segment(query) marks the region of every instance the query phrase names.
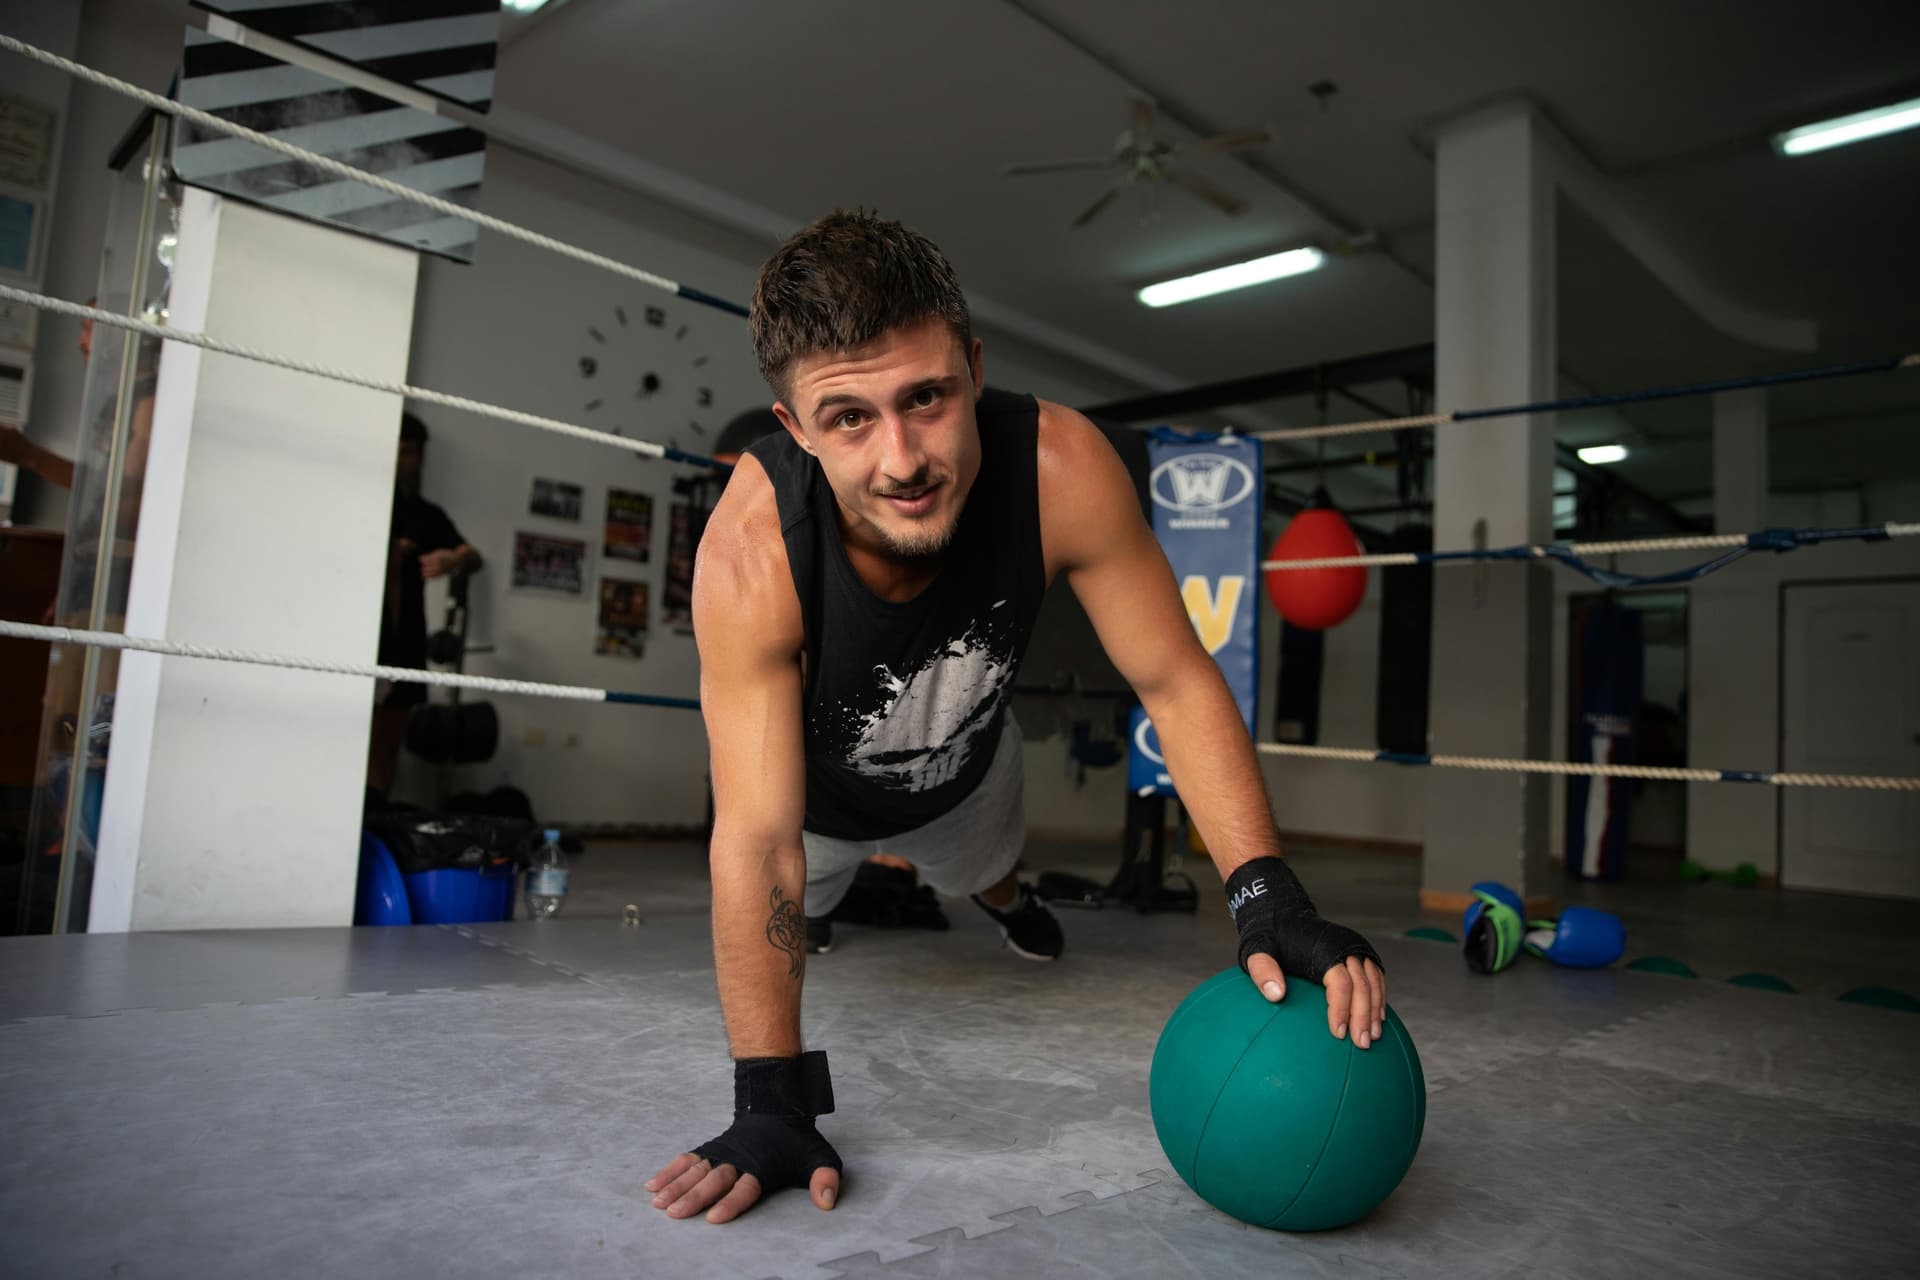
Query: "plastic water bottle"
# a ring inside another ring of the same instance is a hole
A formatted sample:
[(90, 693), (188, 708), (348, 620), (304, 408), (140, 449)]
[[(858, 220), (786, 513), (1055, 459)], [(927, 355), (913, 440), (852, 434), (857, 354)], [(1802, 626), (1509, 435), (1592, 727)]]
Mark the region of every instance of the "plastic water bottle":
[(560, 845), (560, 835), (557, 830), (549, 829), (544, 832), (545, 841), (536, 853), (527, 872), (525, 896), (529, 917), (535, 919), (549, 918), (559, 910), (566, 896), (569, 874)]

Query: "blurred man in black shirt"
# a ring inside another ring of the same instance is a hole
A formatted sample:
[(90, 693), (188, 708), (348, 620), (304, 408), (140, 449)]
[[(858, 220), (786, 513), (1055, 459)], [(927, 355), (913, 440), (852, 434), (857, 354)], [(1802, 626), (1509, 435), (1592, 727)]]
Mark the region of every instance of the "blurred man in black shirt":
[[(383, 665), (418, 669), (427, 664), (427, 634), (423, 582), (439, 577), (479, 571), (483, 558), (467, 543), (442, 508), (419, 495), (425, 447), (429, 434), (424, 422), (408, 412), (402, 418), (377, 662)], [(411, 710), (428, 699), (425, 684), (380, 682), (377, 687), (368, 768), (368, 786), (374, 797), (383, 799), (390, 788)]]

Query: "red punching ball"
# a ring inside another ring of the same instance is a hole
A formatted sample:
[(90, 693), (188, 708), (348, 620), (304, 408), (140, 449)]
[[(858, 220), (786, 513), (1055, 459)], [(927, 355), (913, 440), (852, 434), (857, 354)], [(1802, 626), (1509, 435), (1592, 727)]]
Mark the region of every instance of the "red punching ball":
[[(1280, 615), (1291, 625), (1309, 630), (1324, 630), (1341, 623), (1355, 611), (1365, 594), (1367, 578), (1366, 567), (1353, 565), (1306, 569), (1268, 569), (1265, 576), (1268, 593)], [(1363, 549), (1344, 516), (1331, 506), (1313, 506), (1297, 514), (1275, 542), (1267, 558), (1278, 561), (1345, 557), (1363, 554)]]

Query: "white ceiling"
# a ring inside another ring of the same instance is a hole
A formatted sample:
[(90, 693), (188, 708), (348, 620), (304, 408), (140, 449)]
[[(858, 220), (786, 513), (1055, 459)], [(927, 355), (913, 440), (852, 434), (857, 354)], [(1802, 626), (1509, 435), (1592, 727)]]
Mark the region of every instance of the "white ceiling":
[[(1181, 383), (1198, 383), (1432, 341), (1432, 163), (1420, 139), (1434, 121), (1501, 94), (1527, 94), (1703, 278), (1735, 303), (1818, 323), (1820, 351), (1793, 356), (1751, 348), (1710, 330), (1576, 210), (1562, 218), (1560, 338), (1563, 368), (1578, 387), (1611, 390), (1919, 350), (1920, 130), (1804, 159), (1781, 160), (1765, 144), (1773, 130), (1920, 92), (1920, 3), (1858, 0), (1620, 0), (1582, 5), (1524, 0), (999, 0), (720, 4), (708, 0), (568, 0), (529, 20), (509, 20), (497, 101), (800, 224), (832, 208), (863, 204), (908, 221), (944, 246), (970, 292)], [(1920, 475), (1920, 372), (1812, 385), (1775, 394), (1775, 480), (1779, 486)], [(1177, 192), (1161, 193), (1155, 218), (1137, 188), (1081, 232), (1066, 225), (1105, 185), (1103, 173), (1001, 178), (1002, 162), (1103, 154), (1126, 123), (1129, 90), (1154, 97), (1170, 141), (1258, 121), (1276, 135), (1251, 161), (1206, 155), (1192, 166), (1251, 206), (1231, 219)], [(1376, 231), (1382, 248), (1340, 257), (1312, 276), (1155, 312), (1131, 300), (1138, 285), (1241, 256)], [(1628, 427), (1643, 443), (1625, 474), (1668, 496), (1707, 488), (1706, 403), (1686, 401), (1635, 412)], [(1310, 404), (1267, 405), (1276, 418), (1313, 421)], [(1323, 111), (1307, 86), (1324, 79), (1339, 86)]]

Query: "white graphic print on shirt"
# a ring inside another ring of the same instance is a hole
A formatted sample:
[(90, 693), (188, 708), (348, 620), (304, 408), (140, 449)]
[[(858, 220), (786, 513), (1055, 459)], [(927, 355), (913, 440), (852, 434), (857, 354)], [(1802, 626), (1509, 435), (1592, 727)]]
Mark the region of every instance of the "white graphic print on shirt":
[(906, 675), (897, 675), (882, 665), (874, 669), (883, 703), (859, 718), (859, 734), (847, 756), (847, 763), (857, 772), (890, 789), (918, 792), (934, 788), (958, 776), (976, 749), (994, 745), (984, 741), (1014, 665), (1004, 630), (977, 624)]

